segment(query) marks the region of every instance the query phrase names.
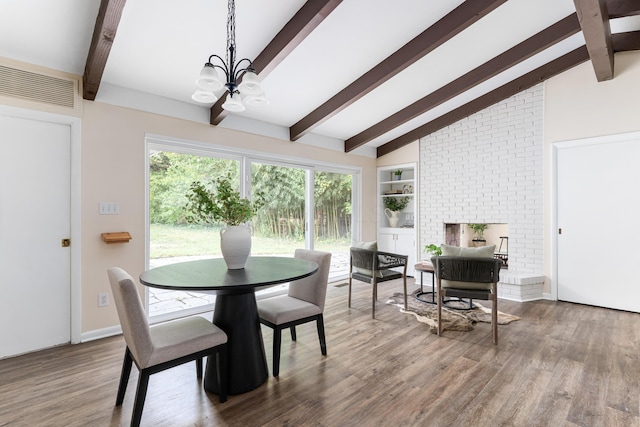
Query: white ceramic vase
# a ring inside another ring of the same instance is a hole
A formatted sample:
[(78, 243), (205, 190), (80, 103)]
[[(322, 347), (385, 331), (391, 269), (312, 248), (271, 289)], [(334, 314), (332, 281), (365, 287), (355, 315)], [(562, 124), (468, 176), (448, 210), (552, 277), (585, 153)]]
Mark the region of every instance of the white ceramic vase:
[(228, 226), (220, 230), (221, 246), (221, 251), (224, 259), (227, 265), (228, 269), (243, 269), (250, 254), (251, 250), (251, 236), (250, 229), (246, 224), (238, 226)]
[(395, 228), (398, 226), (399, 219), (398, 214), (396, 211), (391, 211), (390, 209), (386, 208), (385, 209), (385, 214), (387, 217), (389, 221), (390, 227)]

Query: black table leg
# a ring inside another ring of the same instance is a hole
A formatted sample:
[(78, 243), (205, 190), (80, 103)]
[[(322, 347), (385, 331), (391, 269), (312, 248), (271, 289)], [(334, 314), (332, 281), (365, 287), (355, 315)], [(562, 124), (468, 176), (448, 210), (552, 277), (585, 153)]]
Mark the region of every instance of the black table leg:
[(423, 271), (420, 271), (420, 285), (421, 287), (420, 292), (416, 293), (415, 297), (420, 301), (431, 304), (437, 304), (436, 297), (435, 286), (434, 273), (431, 273), (432, 279), (432, 292), (423, 292)]
[[(253, 390), (265, 382), (268, 376), (268, 370), (254, 292), (242, 294), (217, 294), (213, 319), (213, 323), (225, 331), (228, 337), (228, 394), (239, 394)], [(218, 393), (215, 364), (207, 362), (204, 386), (207, 391)]]

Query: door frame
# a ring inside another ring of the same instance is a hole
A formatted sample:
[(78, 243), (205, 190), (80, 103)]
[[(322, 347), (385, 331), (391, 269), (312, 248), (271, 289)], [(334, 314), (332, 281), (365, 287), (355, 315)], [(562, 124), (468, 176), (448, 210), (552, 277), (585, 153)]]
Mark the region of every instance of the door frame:
[(70, 277), (70, 343), (75, 344), (82, 342), (81, 301), (81, 208), (81, 118), (75, 117), (0, 104), (0, 115), (11, 117), (65, 125), (70, 126), (70, 228), (71, 232)]
[(558, 263), (559, 265), (558, 237), (558, 154), (560, 150), (599, 144), (610, 143), (623, 142), (640, 139), (640, 131), (626, 133), (607, 135), (587, 138), (562, 141), (551, 144), (551, 217), (549, 234), (550, 233), (551, 249), (550, 266), (551, 272), (550, 295), (550, 299), (558, 301)]

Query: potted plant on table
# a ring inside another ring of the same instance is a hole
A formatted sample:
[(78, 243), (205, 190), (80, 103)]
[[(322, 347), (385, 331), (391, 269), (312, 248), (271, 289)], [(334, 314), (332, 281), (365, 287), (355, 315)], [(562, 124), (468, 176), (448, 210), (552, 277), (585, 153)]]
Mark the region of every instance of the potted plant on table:
[(469, 224), (469, 228), (474, 232), (475, 236), (476, 237), (472, 240), (475, 246), (483, 246), (487, 243), (483, 236), (484, 231), (489, 227), (488, 224), (477, 224), (473, 223), (475, 224)]
[(186, 218), (187, 222), (210, 225), (221, 223), (225, 223), (227, 227), (220, 230), (221, 242), (221, 250), (228, 269), (243, 269), (251, 250), (251, 235), (249, 227), (246, 223), (254, 217), (265, 202), (263, 192), (255, 193), (254, 201), (241, 197), (239, 192), (231, 185), (232, 178), (230, 174), (225, 177), (221, 177), (212, 182), (213, 190), (208, 190), (202, 182), (196, 181), (192, 183), (186, 195), (188, 201), (185, 207), (189, 214)]
[(394, 228), (398, 226), (399, 219), (396, 212), (403, 210), (409, 203), (411, 199), (410, 197), (384, 197), (383, 201), (385, 208), (384, 212), (388, 219), (390, 224), (390, 227)]

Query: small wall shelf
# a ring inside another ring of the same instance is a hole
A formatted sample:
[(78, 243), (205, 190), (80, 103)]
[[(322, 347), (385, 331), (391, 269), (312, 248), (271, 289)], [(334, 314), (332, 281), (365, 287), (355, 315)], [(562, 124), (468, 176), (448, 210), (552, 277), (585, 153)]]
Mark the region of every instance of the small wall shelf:
[(104, 242), (108, 244), (119, 243), (128, 243), (132, 238), (129, 232), (112, 232), (110, 233), (102, 233), (101, 235)]

